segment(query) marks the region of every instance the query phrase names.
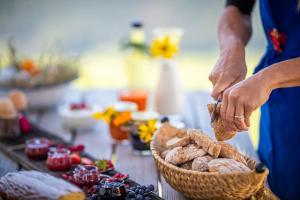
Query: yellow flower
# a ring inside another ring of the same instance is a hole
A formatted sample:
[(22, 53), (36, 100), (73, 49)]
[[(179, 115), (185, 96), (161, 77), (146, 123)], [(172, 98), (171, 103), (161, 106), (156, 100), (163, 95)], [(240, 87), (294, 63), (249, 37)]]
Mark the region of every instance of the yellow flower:
[(113, 122), (115, 126), (119, 126), (124, 124), (132, 119), (131, 116), (131, 112), (122, 112), (113, 119)]
[(168, 35), (166, 35), (162, 37), (157, 37), (153, 39), (150, 49), (151, 53), (153, 57), (157, 57), (172, 58), (178, 51), (178, 42)]
[(116, 110), (112, 107), (109, 107), (103, 112), (94, 113), (92, 116), (93, 117), (98, 120), (99, 120), (103, 119), (106, 123), (110, 123), (110, 122), (113, 117), (113, 116), (117, 114)]
[(138, 127), (138, 131), (139, 137), (143, 142), (148, 143), (151, 141), (153, 135), (156, 130), (156, 120), (150, 120), (145, 124), (143, 124)]

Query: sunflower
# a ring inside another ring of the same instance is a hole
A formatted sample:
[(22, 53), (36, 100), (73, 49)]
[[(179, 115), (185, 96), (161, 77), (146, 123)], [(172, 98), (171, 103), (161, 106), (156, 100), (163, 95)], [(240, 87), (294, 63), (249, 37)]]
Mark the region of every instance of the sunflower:
[(151, 53), (153, 57), (157, 57), (172, 58), (178, 51), (178, 41), (174, 40), (171, 36), (167, 35), (166, 35), (162, 37), (157, 37), (153, 39), (150, 49)]
[(153, 135), (156, 130), (156, 120), (150, 120), (145, 124), (143, 124), (138, 127), (138, 131), (139, 137), (143, 142), (148, 143), (151, 141)]

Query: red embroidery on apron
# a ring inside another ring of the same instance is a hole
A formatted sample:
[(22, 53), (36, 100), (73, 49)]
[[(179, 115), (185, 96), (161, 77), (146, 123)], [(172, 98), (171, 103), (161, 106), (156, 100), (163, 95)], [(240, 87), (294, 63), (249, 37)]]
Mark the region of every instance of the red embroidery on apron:
[(270, 39), (273, 45), (274, 50), (280, 53), (283, 51), (283, 47), (286, 42), (286, 36), (282, 33), (278, 32), (278, 30), (274, 28), (269, 32)]

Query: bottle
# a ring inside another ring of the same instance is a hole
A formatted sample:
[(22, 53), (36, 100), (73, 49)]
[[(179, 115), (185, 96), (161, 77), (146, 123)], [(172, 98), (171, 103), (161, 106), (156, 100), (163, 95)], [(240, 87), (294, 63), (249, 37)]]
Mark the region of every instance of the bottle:
[(119, 100), (124, 101), (130, 101), (136, 103), (138, 106), (138, 110), (145, 110), (147, 106), (148, 94), (148, 81), (145, 82), (148, 69), (148, 57), (145, 51), (146, 47), (145, 40), (145, 33), (143, 27), (143, 23), (138, 20), (131, 22), (131, 27), (129, 39), (128, 51), (126, 52), (125, 63), (125, 67), (128, 83), (127, 88), (120, 91), (119, 96)]

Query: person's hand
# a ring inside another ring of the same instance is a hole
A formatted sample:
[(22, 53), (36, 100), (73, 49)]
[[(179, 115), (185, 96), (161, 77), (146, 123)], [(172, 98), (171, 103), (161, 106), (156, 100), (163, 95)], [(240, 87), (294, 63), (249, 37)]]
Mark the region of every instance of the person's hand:
[(223, 121), (225, 129), (229, 131), (240, 131), (247, 130), (250, 125), (250, 119), (251, 113), (265, 103), (269, 97), (272, 90), (268, 80), (262, 76), (263, 75), (259, 73), (247, 79), (234, 85), (231, 87), (225, 90), (223, 94), (223, 98), (221, 108), (221, 117)]
[(243, 45), (239, 44), (235, 45), (233, 45), (229, 48), (222, 50), (221, 54), (209, 77), (209, 79), (212, 83), (213, 85), (213, 89), (211, 95), (214, 99), (218, 99), (226, 89), (235, 84), (245, 79), (247, 71), (247, 69), (245, 59), (245, 49)]

